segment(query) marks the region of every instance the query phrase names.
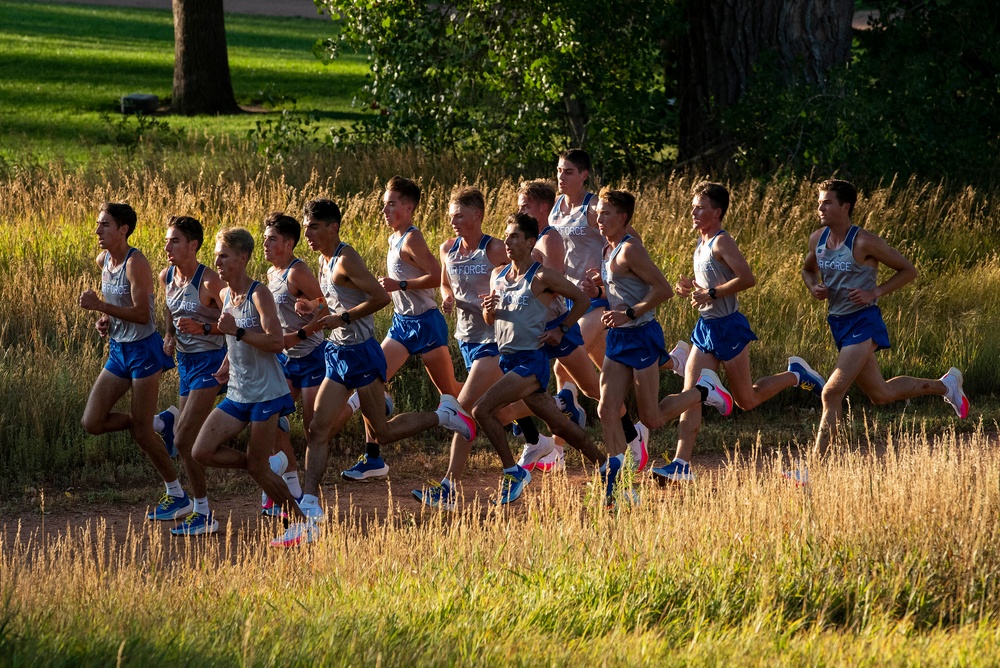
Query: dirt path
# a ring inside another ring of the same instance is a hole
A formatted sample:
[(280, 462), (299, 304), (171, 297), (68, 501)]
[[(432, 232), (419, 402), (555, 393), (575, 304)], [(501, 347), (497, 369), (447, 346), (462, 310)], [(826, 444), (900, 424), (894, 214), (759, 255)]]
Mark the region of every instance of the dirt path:
[[(321, 15), (317, 13), (317, 9), (312, 0), (224, 0), (224, 12), (232, 14), (244, 14), (285, 17), (294, 17), (329, 20), (326, 14)], [(171, 10), (171, 0), (50, 0), (56, 3), (97, 5), (151, 9)]]

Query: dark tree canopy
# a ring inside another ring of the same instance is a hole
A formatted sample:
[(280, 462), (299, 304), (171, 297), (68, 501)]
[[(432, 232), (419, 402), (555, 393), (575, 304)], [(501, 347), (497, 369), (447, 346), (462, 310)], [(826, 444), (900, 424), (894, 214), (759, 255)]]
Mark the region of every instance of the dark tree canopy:
[(240, 111), (235, 99), (230, 76), (222, 0), (172, 0), (175, 31), (175, 56), (173, 90), (171, 108), (173, 112), (187, 115), (200, 114), (221, 114), (236, 113)]

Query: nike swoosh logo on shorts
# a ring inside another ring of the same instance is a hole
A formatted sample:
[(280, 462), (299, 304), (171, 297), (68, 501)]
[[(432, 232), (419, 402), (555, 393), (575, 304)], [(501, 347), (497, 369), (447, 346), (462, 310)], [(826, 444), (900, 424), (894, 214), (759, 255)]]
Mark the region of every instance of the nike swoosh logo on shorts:
[(268, 409), (270, 410), (264, 409), (266, 410), (262, 410), (263, 415), (267, 415), (273, 412), (274, 412), (275, 409)]
[(152, 369), (155, 365), (156, 364), (151, 364), (143, 368), (144, 371)]
[(216, 379), (213, 378), (215, 377), (210, 376), (205, 378), (204, 378), (199, 382), (206, 383), (210, 382)]
[(732, 350), (735, 350), (740, 347), (740, 344), (735, 344), (737, 345), (732, 346)]
[(640, 362), (644, 362), (652, 358), (652, 356), (646, 356), (640, 360)]
[(323, 374), (316, 374), (318, 375), (314, 375), (310, 376), (310, 380), (314, 380), (323, 377)]

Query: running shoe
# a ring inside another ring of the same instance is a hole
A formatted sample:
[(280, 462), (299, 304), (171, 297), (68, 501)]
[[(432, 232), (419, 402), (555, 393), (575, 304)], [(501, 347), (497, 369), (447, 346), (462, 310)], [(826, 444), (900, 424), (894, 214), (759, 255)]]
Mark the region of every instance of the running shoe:
[(186, 494), (182, 497), (174, 497), (165, 493), (155, 508), (147, 514), (147, 520), (168, 521), (184, 517), (193, 512), (194, 508), (193, 500)]
[(968, 400), (963, 390), (964, 379), (961, 372), (956, 367), (951, 367), (945, 375), (940, 379), (947, 389), (944, 399), (949, 405), (951, 405), (960, 419), (966, 419), (968, 416), (970, 405)]
[(797, 487), (806, 487), (809, 483), (809, 476), (808, 469), (804, 467), (788, 470), (783, 472), (782, 475), (785, 480)]
[(577, 395), (571, 390), (564, 388), (558, 392), (556, 396), (561, 400), (563, 405), (562, 410), (563, 414), (571, 421), (579, 425), (582, 429), (586, 429), (586, 414), (582, 407), (579, 405)]
[(519, 466), (514, 473), (505, 473), (501, 481), (500, 493), (495, 503), (498, 505), (503, 505), (508, 504), (518, 499), (521, 495), (525, 486), (531, 481), (531, 473)]
[(621, 467), (622, 467), (622, 461), (618, 456), (609, 457), (605, 464), (599, 471), (605, 487), (605, 502), (608, 507), (614, 506), (614, 495)]
[(669, 352), (669, 356), (673, 362), (672, 372), (683, 378), (685, 375), (687, 360), (690, 354), (691, 347), (689, 343), (683, 340), (678, 340), (673, 349)]
[(446, 416), (446, 420), (442, 426), (458, 433), (468, 441), (473, 441), (476, 436), (476, 424), (470, 415), (465, 412), (455, 397), (445, 394), (440, 397), (442, 398), (436, 412), (444, 412)]
[(629, 447), (632, 457), (633, 466), (636, 471), (642, 471), (648, 463), (648, 456), (649, 430), (645, 425), (640, 422), (634, 425), (637, 432), (637, 438), (629, 443)]
[(341, 473), (342, 479), (350, 481), (366, 481), (384, 478), (388, 476), (389, 468), (382, 457), (370, 458), (366, 454), (360, 456), (356, 464)]
[(691, 470), (689, 463), (681, 463), (675, 460), (662, 467), (653, 468), (652, 471), (654, 478), (658, 483), (663, 484), (670, 482), (678, 483), (681, 482), (694, 482), (695, 476)]
[(164, 429), (160, 432), (158, 432), (161, 436), (168, 454), (172, 458), (179, 455), (174, 442), (174, 426), (180, 410), (175, 406), (171, 405), (170, 407), (158, 414), (164, 425)]
[(554, 438), (544, 435), (539, 435), (538, 443), (525, 445), (517, 465), (528, 471), (534, 469), (538, 460), (552, 452), (555, 446)]
[(286, 433), (290, 433), (290, 424), (286, 416), (280, 416), (278, 420), (278, 424), (279, 430)]
[(563, 446), (556, 444), (549, 454), (539, 459), (535, 465), (534, 470), (545, 472), (557, 472), (565, 470), (565, 454)]
[(218, 529), (218, 522), (214, 519), (214, 515), (210, 512), (206, 515), (193, 512), (186, 517), (182, 523), (170, 530), (171, 534), (177, 536), (192, 536), (217, 533)]
[(269, 465), (271, 469), (275, 474), (280, 476), (284, 474), (287, 470), (289, 462), (287, 455), (284, 452), (280, 451), (270, 457), (269, 458)]
[(439, 507), (450, 511), (455, 509), (455, 493), (452, 487), (444, 485), (440, 482), (434, 481), (429, 481), (427, 487), (421, 490), (412, 490), (412, 495), (420, 502), (431, 507)]
[(813, 369), (810, 366), (804, 359), (796, 356), (792, 356), (788, 358), (788, 371), (796, 375), (798, 382), (796, 386), (804, 390), (809, 391), (821, 398), (823, 388), (825, 384), (825, 379)]
[(703, 403), (715, 407), (722, 415), (727, 416), (731, 414), (733, 406), (733, 398), (726, 388), (722, 385), (721, 381), (716, 373), (710, 369), (703, 369), (697, 382), (696, 386), (705, 388), (708, 392), (708, 396)]
[(314, 542), (319, 538), (320, 532), (320, 527), (311, 521), (305, 522), (298, 522), (290, 524), (282, 536), (269, 542), (272, 547), (293, 547)]
[[(394, 411), (394, 402), (391, 396), (385, 391), (385, 401), (386, 417), (391, 416)], [(348, 403), (352, 408), (356, 406), (360, 407), (360, 399), (356, 390), (349, 398)]]
[(299, 498), (297, 502), (299, 509), (302, 513), (309, 521), (314, 523), (323, 522), (326, 520), (326, 511), (317, 501), (310, 504)]
[(276, 517), (280, 517), (284, 514), (282, 510), (266, 493), (262, 492), (261, 511), (261, 516)]

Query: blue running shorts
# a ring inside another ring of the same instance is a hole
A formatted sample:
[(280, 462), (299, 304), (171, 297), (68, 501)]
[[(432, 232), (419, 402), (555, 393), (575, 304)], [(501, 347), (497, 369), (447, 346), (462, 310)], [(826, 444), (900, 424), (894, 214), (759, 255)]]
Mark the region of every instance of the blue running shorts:
[(265, 422), (275, 415), (284, 416), (293, 413), (295, 409), (295, 405), (290, 393), (287, 393), (273, 400), (250, 403), (235, 402), (227, 398), (220, 402), (216, 408), (237, 419), (244, 422)]
[[(589, 313), (597, 309), (602, 308), (606, 309), (609, 308), (609, 303), (606, 297), (597, 298), (590, 298), (590, 305), (585, 313)], [(567, 309), (571, 309), (573, 304), (572, 299), (566, 299)]]
[(227, 350), (224, 346), (220, 349), (193, 353), (177, 352), (177, 366), (179, 378), (179, 396), (187, 396), (191, 391), (215, 387), (219, 387), (221, 392), (226, 389), (212, 376), (220, 368), (226, 356)]
[(536, 350), (526, 351), (521, 351), (508, 355), (501, 354), (499, 362), (500, 368), (505, 374), (511, 372), (523, 377), (535, 377), (541, 386), (536, 392), (547, 392), (550, 375), (550, 363), (549, 358), (541, 348)]
[(104, 368), (117, 377), (128, 379), (141, 379), (162, 371), (174, 368), (174, 360), (163, 352), (163, 339), (157, 331), (140, 341), (120, 343), (111, 338), (109, 346), (109, 356)]
[[(577, 347), (582, 346), (584, 342), (578, 322), (574, 324), (563, 336), (559, 346), (545, 345), (542, 349), (549, 359), (555, 359), (563, 357), (573, 352)], [(569, 313), (567, 312), (548, 322), (545, 327), (546, 331), (554, 329), (561, 325)]]
[(481, 344), (475, 344), (459, 340), (459, 348), (464, 360), (467, 371), (471, 370), (473, 363), (478, 359), (490, 357), (496, 357), (500, 355), (496, 342), (492, 342)]
[(839, 351), (845, 346), (862, 343), (871, 339), (876, 345), (876, 350), (891, 348), (891, 344), (885, 324), (879, 307), (873, 304), (863, 310), (840, 316), (828, 316), (827, 320)]
[(385, 383), (387, 374), (387, 362), (380, 345), (373, 337), (359, 344), (344, 346), (338, 346), (330, 342), (325, 346), (326, 377), (353, 390), (367, 386), (379, 378)]
[(652, 320), (638, 327), (624, 328), (612, 328), (607, 330), (606, 347), (605, 356), (614, 361), (637, 370), (643, 369), (654, 364), (659, 366), (669, 358), (661, 326), (656, 320)]
[(700, 350), (714, 356), (719, 360), (725, 362), (737, 357), (749, 343), (759, 339), (752, 330), (746, 318), (741, 312), (737, 311), (727, 316), (711, 319), (699, 318), (693, 331), (691, 341)]
[(391, 325), (387, 333), (387, 337), (404, 345), (411, 356), (426, 353), (448, 344), (448, 327), (444, 317), (438, 309), (431, 309), (420, 315), (414, 316), (393, 314)]
[(283, 353), (278, 355), (285, 377), (290, 381), (293, 388), (298, 389), (313, 387), (321, 384), (323, 379), (326, 375), (326, 365), (325, 350), (328, 342), (324, 341), (307, 354), (300, 357), (290, 357)]

